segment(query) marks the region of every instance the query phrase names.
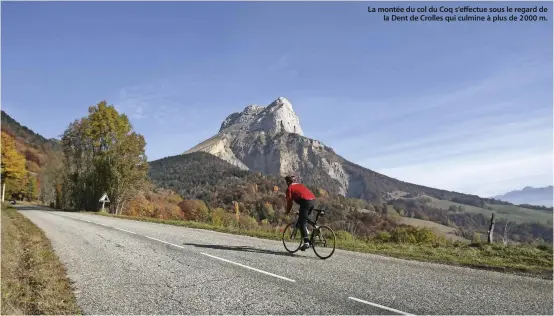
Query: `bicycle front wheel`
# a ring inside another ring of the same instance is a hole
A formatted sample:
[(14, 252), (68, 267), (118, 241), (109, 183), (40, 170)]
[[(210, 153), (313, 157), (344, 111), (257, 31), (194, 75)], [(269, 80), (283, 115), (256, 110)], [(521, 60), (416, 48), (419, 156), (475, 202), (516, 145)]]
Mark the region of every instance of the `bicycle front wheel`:
[(298, 251), (301, 245), (302, 239), (300, 230), (297, 228), (295, 223), (290, 223), (284, 229), (282, 238), (283, 244), (286, 250), (290, 253), (294, 253)]
[(330, 257), (334, 254), (336, 237), (334, 231), (328, 226), (325, 225), (318, 227), (314, 234), (312, 241), (313, 250), (316, 255), (321, 259), (326, 259)]

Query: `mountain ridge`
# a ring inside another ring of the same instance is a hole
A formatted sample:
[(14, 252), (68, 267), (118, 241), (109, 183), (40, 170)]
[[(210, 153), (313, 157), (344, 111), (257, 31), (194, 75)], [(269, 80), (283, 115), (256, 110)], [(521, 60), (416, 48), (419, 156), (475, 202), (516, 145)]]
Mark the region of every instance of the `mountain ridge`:
[(52, 149), (57, 150), (61, 150), (61, 141), (57, 139), (53, 138), (48, 139), (41, 135), (35, 132), (26, 126), (22, 125), (3, 110), (1, 110), (1, 122), (2, 126), (1, 129), (9, 133), (12, 137), (16, 138), (18, 137), (23, 140), (27, 143), (35, 146), (46, 145)]
[(496, 203), (493, 199), (481, 198), (476, 195), (444, 190), (405, 182), (379, 173), (350, 161), (339, 155), (330, 147), (318, 140), (306, 137), (300, 123), (300, 119), (296, 114), (290, 101), (284, 97), (279, 97), (267, 106), (253, 105), (246, 106), (243, 111), (230, 114), (221, 124), (220, 130), (213, 136), (200, 142), (183, 153), (188, 154), (201, 151), (211, 154), (243, 169), (273, 175), (295, 174), (305, 182), (320, 186), (326, 190), (340, 194), (346, 197), (360, 198), (370, 202), (380, 203), (389, 200), (394, 196), (426, 194), (442, 199), (465, 200), (465, 204), (483, 207), (485, 202)]
[(46, 138), (27, 127), (22, 125), (3, 110), (1, 112), (1, 130), (6, 133), (15, 140), (17, 149), (21, 153), (25, 156), (27, 170), (36, 175), (41, 172), (46, 165), (55, 160), (59, 160), (61, 156), (61, 141), (53, 138), (49, 139)]
[(520, 205), (524, 204), (528, 205), (532, 205), (548, 207), (553, 207), (553, 193), (554, 187), (551, 185), (544, 187), (538, 187), (526, 186), (522, 189), (517, 190), (513, 190), (503, 194), (494, 196), (492, 198), (503, 201), (506, 201), (515, 204)]

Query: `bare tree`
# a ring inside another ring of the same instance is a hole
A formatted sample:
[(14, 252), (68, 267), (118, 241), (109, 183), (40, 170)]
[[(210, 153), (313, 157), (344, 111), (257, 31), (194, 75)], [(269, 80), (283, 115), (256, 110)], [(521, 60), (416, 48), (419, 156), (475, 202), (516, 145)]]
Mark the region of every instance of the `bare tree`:
[(362, 222), (360, 221), (356, 221), (355, 226), (354, 223), (351, 223), (351, 232), (350, 232), (355, 240), (356, 236), (356, 232), (357, 226)]
[(503, 244), (506, 245), (507, 245), (509, 241), (508, 236), (508, 227), (509, 221), (507, 220), (505, 225), (503, 237)]
[(493, 235), (495, 223), (495, 213), (492, 213), (490, 227), (489, 226), (488, 237), (488, 243), (493, 243)]

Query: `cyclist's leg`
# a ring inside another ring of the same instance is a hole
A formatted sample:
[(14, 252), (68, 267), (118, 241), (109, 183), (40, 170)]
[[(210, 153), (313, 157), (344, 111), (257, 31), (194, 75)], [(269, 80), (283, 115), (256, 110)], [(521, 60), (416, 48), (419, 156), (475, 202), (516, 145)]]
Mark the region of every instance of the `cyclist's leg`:
[(305, 243), (308, 242), (307, 223), (307, 219), (309, 210), (309, 204), (305, 200), (300, 203), (299, 204), (300, 208), (299, 209), (299, 213), (298, 222), (301, 233), (302, 238)]
[(299, 216), (299, 220), (301, 233), (304, 243), (303, 247), (300, 249), (305, 249), (310, 246), (309, 245), (309, 240), (307, 226), (307, 220), (309, 215), (312, 211), (314, 207), (314, 201), (308, 200), (304, 200), (300, 205)]
[(309, 218), (309, 217), (313, 211), (315, 207), (315, 201), (313, 200), (309, 200), (307, 204), (308, 204), (308, 209), (307, 218)]

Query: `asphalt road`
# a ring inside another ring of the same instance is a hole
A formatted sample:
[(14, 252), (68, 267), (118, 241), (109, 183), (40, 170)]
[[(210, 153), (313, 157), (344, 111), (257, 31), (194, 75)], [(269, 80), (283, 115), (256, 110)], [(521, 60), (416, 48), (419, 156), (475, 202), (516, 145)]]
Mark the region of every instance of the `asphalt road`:
[(77, 301), (86, 314), (363, 314), (469, 315), (553, 314), (553, 281), (464, 268), (417, 262), (338, 250), (327, 260), (319, 260), (311, 250), (293, 255), (287, 254), (280, 242), (195, 229), (84, 214), (34, 210), (20, 207), (20, 211), (45, 232), (68, 271), (69, 278), (75, 282)]

